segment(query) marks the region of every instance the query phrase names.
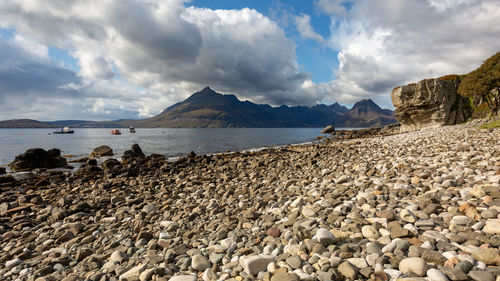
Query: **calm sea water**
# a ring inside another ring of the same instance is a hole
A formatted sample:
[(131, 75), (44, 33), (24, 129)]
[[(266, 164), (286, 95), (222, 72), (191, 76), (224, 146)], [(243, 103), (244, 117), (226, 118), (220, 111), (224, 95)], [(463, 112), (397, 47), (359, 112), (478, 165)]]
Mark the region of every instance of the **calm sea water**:
[(166, 128), (145, 129), (137, 128), (135, 134), (128, 133), (128, 129), (122, 129), (122, 135), (110, 135), (110, 129), (91, 129), (75, 129), (75, 134), (49, 135), (54, 129), (0, 129), (0, 166), (5, 165), (12, 161), (14, 157), (30, 148), (40, 147), (46, 149), (59, 148), (63, 155), (72, 155), (76, 158), (85, 157), (89, 155), (95, 147), (102, 145), (108, 145), (113, 148), (115, 154), (118, 158), (135, 143), (139, 144), (146, 155), (153, 153), (163, 154), (168, 157), (176, 157), (185, 155), (192, 151), (198, 154), (208, 154), (229, 151), (238, 151), (256, 148), (293, 144), (312, 141), (321, 134), (322, 128), (198, 128), (194, 129), (182, 128)]

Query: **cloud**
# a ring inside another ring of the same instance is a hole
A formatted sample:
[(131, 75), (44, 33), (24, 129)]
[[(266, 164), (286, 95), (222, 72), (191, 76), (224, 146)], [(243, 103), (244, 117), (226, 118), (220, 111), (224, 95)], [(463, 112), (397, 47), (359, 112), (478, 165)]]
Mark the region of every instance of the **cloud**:
[(319, 9), (328, 14), (334, 14), (340, 16), (346, 16), (348, 12), (347, 6), (353, 3), (355, 1), (335, 0), (318, 0), (314, 3)]
[[(39, 0), (20, 1), (7, 0), (0, 2), (0, 26), (16, 29), (17, 33), (41, 43), (69, 51), (76, 60), (80, 69), (77, 74), (81, 82), (65, 85), (76, 91), (89, 91), (91, 85), (107, 85), (115, 89), (119, 83), (141, 91), (142, 100), (150, 100), (147, 95), (163, 103), (158, 106), (147, 106), (144, 101), (137, 110), (141, 116), (152, 115), (208, 85), (218, 91), (235, 93), (243, 98), (274, 104), (313, 104), (319, 101), (318, 97), (303, 94), (300, 87), (309, 77), (299, 70), (296, 60), (295, 43), (286, 37), (284, 30), (271, 20), (253, 9), (229, 10), (213, 10), (185, 6), (186, 1), (178, 0), (159, 1), (155, 0), (146, 1), (132, 0), (85, 1)], [(138, 96), (132, 90), (131, 97)]]
[[(29, 0), (24, 1), (4, 0), (0, 2), (0, 27), (16, 30), (12, 39), (0, 38), (0, 100), (0, 119), (19, 116), (20, 108), (30, 109), (22, 116), (46, 119), (73, 118), (106, 119), (145, 117), (159, 113), (165, 108), (208, 85), (220, 92), (237, 94), (241, 98), (263, 103), (297, 105), (311, 105), (321, 101), (337, 101), (349, 105), (360, 99), (370, 97), (385, 106), (390, 106), (389, 93), (394, 86), (451, 73), (465, 73), (480, 65), (481, 61), (500, 49), (500, 2), (492, 0), (374, 0), (316, 0), (315, 4), (320, 12), (329, 14), (331, 19), (330, 36), (324, 39), (311, 27), (309, 15), (303, 14), (291, 17), (302, 37), (322, 42), (337, 53), (339, 67), (332, 70), (335, 76), (330, 82), (315, 84), (307, 73), (302, 72), (296, 58), (296, 46), (279, 24), (253, 9), (229, 10), (214, 10), (189, 6), (182, 0), (109, 0), (105, 1)], [(62, 67), (51, 61), (49, 55), (50, 46), (64, 50), (76, 59), (79, 68), (76, 72)]]
[[(73, 119), (80, 119), (105, 120), (127, 118), (147, 117), (157, 113), (164, 109), (163, 105), (168, 103), (167, 95), (149, 91), (116, 79), (86, 81), (78, 73), (59, 66), (57, 62), (49, 62), (44, 54), (40, 56), (40, 52), (33, 52), (33, 49), (19, 45), (24, 41), (14, 36), (11, 40), (0, 39), (0, 119), (31, 118), (42, 120)], [(37, 45), (41, 51), (47, 48), (42, 45)], [(34, 42), (28, 42), (29, 47)]]
[[(491, 0), (464, 0), (460, 1), (438, 0), (421, 1), (417, 0), (382, 0), (378, 1), (357, 1), (350, 11), (338, 10), (339, 1), (320, 1), (316, 4), (326, 12), (331, 13), (331, 35), (327, 40), (329, 47), (338, 52), (339, 69), (334, 70), (336, 79), (322, 85), (318, 85), (318, 91), (328, 90), (340, 94), (329, 99), (352, 103), (363, 97), (370, 97), (386, 106), (391, 106), (389, 96), (391, 89), (399, 85), (418, 81), (422, 79), (455, 73), (459, 74), (466, 73), (476, 68), (487, 58), (500, 49), (500, 2)], [(345, 13), (345, 17), (338, 16)]]
[(316, 33), (310, 23), (311, 19), (309, 15), (303, 14), (299, 16), (295, 16), (294, 20), (297, 28), (302, 38), (305, 38), (314, 40), (321, 43), (325, 40), (323, 38), (320, 34)]

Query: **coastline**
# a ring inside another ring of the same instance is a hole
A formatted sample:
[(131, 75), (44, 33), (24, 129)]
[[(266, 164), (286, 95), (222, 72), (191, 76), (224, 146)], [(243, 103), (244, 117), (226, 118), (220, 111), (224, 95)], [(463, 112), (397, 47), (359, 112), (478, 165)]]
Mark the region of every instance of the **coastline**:
[(88, 170), (73, 173), (47, 172), (32, 180), (1, 186), (1, 208), (0, 277), (26, 279), (52, 276), (55, 280), (80, 280), (101, 277), (132, 280), (171, 280), (171, 276), (199, 277), (203, 280), (316, 280), (368, 279), (384, 274), (385, 278), (407, 278), (419, 276), (459, 274), (456, 267), (459, 262), (470, 261), (472, 271), (486, 272), (494, 277), (499, 275), (496, 265), (500, 265), (498, 212), (500, 208), (500, 130), (479, 130), (472, 123), (393, 135), (284, 146), (256, 151), (182, 158), (172, 163), (155, 156), (133, 160), (92, 173)]

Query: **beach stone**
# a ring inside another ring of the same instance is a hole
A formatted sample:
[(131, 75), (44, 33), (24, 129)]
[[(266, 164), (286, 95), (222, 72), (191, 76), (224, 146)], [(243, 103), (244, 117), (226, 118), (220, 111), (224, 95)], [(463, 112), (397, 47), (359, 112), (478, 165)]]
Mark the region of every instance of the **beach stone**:
[(470, 278), (475, 281), (495, 281), (495, 278), (492, 273), (485, 271), (470, 271), (469, 274)]
[(335, 130), (334, 126), (333, 126), (329, 125), (331, 126), (326, 126), (321, 132), (321, 133), (326, 134), (332, 134), (336, 131)]
[(400, 238), (409, 236), (409, 232), (410, 233), (408, 229), (404, 228), (400, 225), (397, 223), (392, 225), (389, 228), (390, 233), (390, 237), (394, 239), (396, 238)]
[(268, 264), (275, 261), (275, 257), (274, 256), (266, 255), (257, 255), (255, 256), (249, 256), (242, 259), (242, 265), (246, 273), (250, 275), (255, 275), (262, 271), (266, 271), (267, 269)]
[(93, 254), (93, 250), (89, 248), (79, 248), (75, 257), (77, 261), (81, 261), (87, 257)]
[(386, 273), (390, 278), (390, 280), (395, 280), (399, 277), (400, 277), (402, 273), (398, 270), (389, 268), (388, 269), (384, 269), (383, 272), (385, 274), (383, 275), (380, 274), (376, 275), (381, 277), (381, 278), (377, 280), (387, 280), (387, 278), (388, 277), (384, 276)]
[(451, 280), (455, 281), (466, 280), (468, 279), (466, 274), (460, 270), (455, 268), (451, 268), (444, 266), (440, 268), (441, 272), (442, 272)]
[(103, 146), (96, 147), (92, 152), (90, 156), (91, 157), (100, 157), (109, 156), (113, 156), (113, 152), (112, 148), (106, 145), (101, 145)]
[(429, 280), (430, 281), (449, 281), (445, 274), (438, 270), (433, 268), (427, 270), (427, 276)]
[(191, 266), (196, 270), (199, 271), (203, 271), (208, 268), (210, 267), (210, 263), (208, 259), (207, 258), (203, 256), (198, 254), (199, 255), (194, 255), (192, 258)]
[(10, 260), (5, 263), (5, 265), (7, 268), (11, 268), (21, 264), (23, 261), (21, 259), (17, 258)]
[(378, 243), (368, 243), (366, 246), (366, 251), (368, 254), (372, 254), (375, 253), (380, 255), (382, 254), (382, 250), (379, 246)]
[(292, 256), (286, 259), (286, 263), (291, 266), (294, 270), (295, 269), (301, 268), (302, 261), (299, 256), (295, 255)]
[(139, 275), (145, 270), (147, 265), (143, 264), (140, 264), (132, 268), (124, 273), (120, 275), (119, 280), (137, 280), (139, 279)]
[(278, 272), (278, 273), (274, 275), (271, 277), (271, 281), (298, 281), (300, 280), (298, 276), (296, 274), (288, 272)]
[(335, 280), (335, 277), (333, 272), (329, 271), (330, 272), (320, 272), (317, 277), (319, 281), (330, 281)]
[(116, 251), (114, 251), (110, 256), (109, 260), (113, 262), (120, 263), (128, 259), (128, 255), (118, 250)]
[(380, 233), (378, 231), (374, 226), (370, 225), (364, 225), (361, 230), (364, 237), (368, 239), (377, 239), (380, 237)]
[(169, 281), (196, 281), (199, 279), (195, 276), (191, 275), (177, 275), (179, 276), (174, 276), (169, 279)]
[(162, 221), (161, 220), (160, 225), (168, 231), (174, 231), (178, 229), (179, 228), (179, 224), (177, 222), (171, 221)]
[(0, 167), (0, 175), (2, 175), (6, 174), (6, 168), (4, 167)]
[(145, 205), (142, 209), (142, 213), (143, 212), (147, 214), (153, 213), (157, 211), (157, 206), (154, 204), (149, 204)]
[(450, 224), (451, 225), (466, 225), (470, 220), (471, 219), (466, 216), (458, 215), (460, 216), (454, 216), (451, 221)]
[(476, 259), (483, 262), (487, 265), (500, 265), (500, 256), (498, 250), (491, 248), (487, 248), (489, 249), (485, 249), (472, 252), (472, 256)]
[(368, 266), (367, 262), (365, 258), (350, 258), (346, 260), (359, 269), (360, 269), (364, 268)]
[(338, 271), (339, 271), (341, 275), (350, 280), (355, 280), (357, 277), (358, 273), (358, 269), (347, 261), (345, 261), (338, 266)]
[(495, 209), (491, 209), (493, 208), (485, 210), (482, 212), (481, 213), (481, 217), (487, 219), (493, 219), (497, 218), (498, 214), (498, 211)]
[(435, 251), (429, 250), (424, 250), (421, 255), (421, 256), (426, 262), (438, 265), (444, 265), (447, 259), (440, 253)]
[(483, 230), (483, 232), (490, 234), (496, 234), (496, 235), (500, 234), (500, 219), (488, 219), (485, 224), (485, 225), (482, 230)]
[(312, 207), (305, 207), (302, 211), (303, 216), (306, 218), (310, 218), (315, 216), (316, 214), (316, 213)]
[(404, 274), (408, 274), (406, 273), (412, 272), (418, 275), (419, 276), (425, 276), (427, 271), (427, 263), (423, 258), (415, 257), (411, 257), (409, 258), (403, 259), (399, 264), (399, 270)]
[(10, 169), (17, 172), (27, 171), (32, 170), (38, 168), (48, 168), (46, 169), (58, 168), (67, 166), (67, 161), (65, 157), (61, 157), (61, 153), (59, 149), (51, 149), (47, 151), (41, 148), (33, 148), (27, 150), (22, 154), (17, 155), (14, 160), (14, 161), (9, 164)]
[(469, 192), (469, 194), (477, 198), (481, 198), (486, 195), (485, 191), (483, 190), (482, 186), (478, 185), (475, 185)]
[(274, 238), (276, 238), (280, 236), (281, 232), (278, 228), (273, 227), (269, 228), (266, 232), (266, 234)]
[(474, 266), (471, 262), (467, 261), (460, 261), (459, 263), (455, 265), (455, 268), (459, 269), (463, 272), (467, 274), (473, 267)]
[(402, 209), (400, 213), (400, 217), (403, 221), (411, 223), (414, 223), (416, 220), (416, 216), (410, 210), (406, 209)]
[(336, 239), (335, 237), (328, 229), (324, 228), (320, 228), (316, 233), (316, 235), (315, 235), (318, 242), (323, 244), (323, 245), (327, 246), (331, 244), (335, 243)]
[(151, 280), (156, 270), (155, 268), (151, 268), (143, 271), (139, 276), (139, 280), (142, 281), (147, 281)]

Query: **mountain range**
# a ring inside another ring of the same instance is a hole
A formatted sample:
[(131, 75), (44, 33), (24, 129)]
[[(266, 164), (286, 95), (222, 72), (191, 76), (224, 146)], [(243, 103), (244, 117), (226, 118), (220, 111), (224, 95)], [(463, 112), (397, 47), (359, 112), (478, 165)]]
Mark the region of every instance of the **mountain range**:
[(217, 93), (208, 87), (194, 94), (185, 100), (169, 107), (159, 114), (151, 118), (135, 120), (96, 121), (70, 120), (50, 121), (46, 122), (27, 119), (21, 119), (0, 121), (0, 128), (50, 128), (68, 126), (76, 128), (103, 127), (126, 127), (131, 126), (148, 128), (161, 127), (187, 128), (206, 127), (323, 127), (327, 125), (333, 125), (337, 127), (368, 127), (381, 126), (396, 122), (393, 111), (381, 108), (370, 99), (365, 99), (358, 102), (350, 109), (337, 103), (330, 105), (321, 104), (312, 107), (298, 106), (291, 107), (284, 105), (275, 107), (265, 104), (256, 104), (249, 101), (240, 101), (235, 95), (225, 95)]

